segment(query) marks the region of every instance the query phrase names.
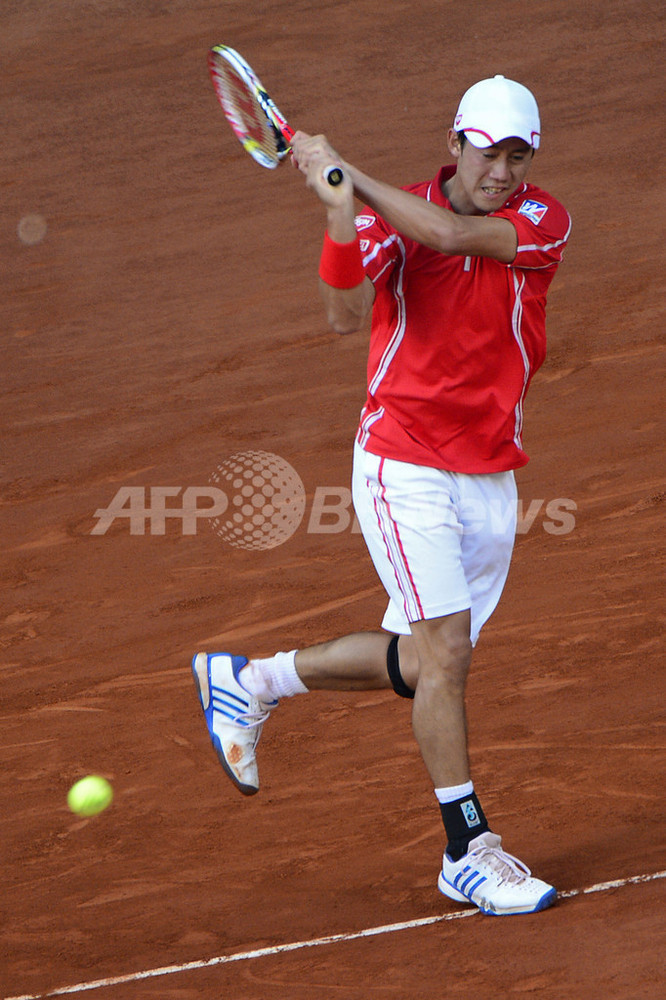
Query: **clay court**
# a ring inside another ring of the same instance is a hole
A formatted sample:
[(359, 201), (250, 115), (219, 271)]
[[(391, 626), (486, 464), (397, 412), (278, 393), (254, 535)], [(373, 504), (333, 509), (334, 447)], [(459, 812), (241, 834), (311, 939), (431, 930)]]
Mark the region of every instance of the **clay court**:
[[(542, 1000), (655, 1000), (664, 996), (664, 620), (663, 5), (655, 0), (439, 2), (172, 0), (5, 0), (0, 17), (3, 41), (2, 270), (2, 419), (1, 830), (2, 862), (0, 999), (84, 995), (101, 1000), (428, 1000), (537, 996)], [(252, 63), (293, 125), (325, 133), (348, 159), (397, 186), (433, 176), (445, 156), (444, 134), (465, 88), (498, 71), (533, 88), (541, 106), (544, 140), (529, 178), (562, 200), (574, 218), (573, 236), (549, 297), (549, 357), (527, 397), (525, 445), (532, 461), (517, 474), (524, 518), (507, 589), (477, 648), (468, 703), (474, 777), (492, 823), (512, 851), (562, 892), (556, 907), (538, 915), (495, 920), (443, 898), (435, 887), (444, 839), (435, 801), (411, 732), (408, 704), (389, 693), (310, 695), (281, 704), (260, 742), (261, 792), (245, 800), (228, 783), (210, 747), (190, 674), (190, 655), (202, 647), (263, 655), (379, 625), (385, 601), (361, 538), (345, 515), (353, 435), (364, 396), (367, 331), (342, 338), (326, 330), (315, 281), (324, 218), (295, 170), (264, 171), (247, 157), (226, 126), (206, 73), (206, 51), (218, 41), (236, 46)], [(254, 450), (277, 455), (299, 475), (305, 494), (304, 520), (284, 543), (261, 551), (230, 545), (206, 516), (182, 520), (183, 492), (208, 488), (222, 462)], [(75, 817), (65, 805), (69, 785), (89, 772), (105, 775), (116, 789), (112, 806), (92, 820)], [(138, 507), (99, 530), (100, 517), (123, 489)], [(316, 502), (337, 494), (338, 511), (316, 518)], [(166, 487), (163, 518), (152, 503)]]

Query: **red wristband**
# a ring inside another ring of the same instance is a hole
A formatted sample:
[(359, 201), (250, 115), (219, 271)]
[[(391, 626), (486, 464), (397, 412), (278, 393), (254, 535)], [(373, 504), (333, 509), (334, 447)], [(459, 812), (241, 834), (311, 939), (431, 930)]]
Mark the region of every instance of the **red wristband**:
[(363, 282), (365, 275), (358, 238), (347, 243), (338, 243), (332, 240), (326, 231), (324, 239), (319, 269), (319, 276), (329, 286), (340, 289), (348, 289), (358, 286)]

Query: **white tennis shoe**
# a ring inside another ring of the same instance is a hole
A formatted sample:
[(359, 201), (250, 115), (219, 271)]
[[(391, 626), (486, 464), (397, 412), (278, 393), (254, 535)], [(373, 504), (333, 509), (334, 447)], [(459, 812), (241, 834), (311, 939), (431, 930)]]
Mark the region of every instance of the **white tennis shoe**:
[(192, 670), (209, 733), (216, 753), (225, 772), (239, 790), (245, 795), (254, 795), (259, 789), (258, 769), (255, 752), (264, 723), (272, 710), (279, 704), (277, 700), (266, 703), (251, 695), (242, 685), (239, 679), (239, 672), (249, 662), (245, 657), (222, 653), (208, 654), (202, 651), (193, 657)]
[(530, 870), (520, 861), (501, 849), (501, 836), (486, 831), (470, 843), (468, 853), (455, 863), (444, 853), (442, 870), (438, 880), (438, 888), (445, 895), (458, 902), (471, 902), (486, 914), (501, 915), (531, 913), (545, 909), (554, 903), (557, 895), (556, 890), (545, 882), (531, 876)]

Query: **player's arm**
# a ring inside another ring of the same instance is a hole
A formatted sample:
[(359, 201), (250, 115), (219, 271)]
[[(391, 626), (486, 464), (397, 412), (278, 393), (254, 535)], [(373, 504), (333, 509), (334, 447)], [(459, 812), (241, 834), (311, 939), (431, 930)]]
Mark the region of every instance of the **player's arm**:
[(356, 195), (373, 209), (395, 229), (412, 240), (447, 255), (476, 256), (486, 256), (510, 264), (515, 258), (518, 244), (516, 229), (507, 219), (484, 216), (459, 215), (417, 196), (374, 179), (349, 164), (342, 164), (353, 183)]
[[(371, 280), (364, 276), (360, 264), (360, 252), (354, 220), (355, 214), (354, 191), (350, 176), (346, 173), (342, 184), (332, 186), (327, 182), (324, 173), (326, 167), (331, 165), (333, 154), (331, 150), (303, 133), (296, 133), (293, 142), (293, 162), (306, 176), (308, 185), (325, 205), (327, 213), (326, 239), (329, 243), (329, 253), (334, 253), (337, 244), (343, 262), (340, 269), (341, 281), (331, 284), (320, 277), (319, 286), (329, 324), (335, 331), (342, 334), (354, 332), (362, 326), (374, 303), (375, 291)], [(344, 259), (345, 247), (352, 258), (356, 255), (356, 274), (352, 273), (348, 283), (344, 279)], [(337, 287), (341, 283), (347, 284), (351, 287)]]
[(346, 178), (351, 180), (355, 195), (384, 219), (396, 230), (414, 241), (447, 255), (488, 256), (508, 264), (515, 259), (518, 244), (516, 230), (507, 219), (484, 216), (459, 215), (405, 191), (369, 177), (357, 168), (341, 159), (323, 135), (311, 137), (297, 132), (293, 151), (305, 157), (319, 157), (319, 162), (328, 162), (332, 159), (343, 168)]
[[(320, 293), (324, 304), (329, 325), (338, 333), (343, 334), (354, 332), (361, 327), (372, 308), (375, 296), (375, 289), (370, 279), (366, 275), (360, 283), (350, 288), (337, 288), (319, 278)], [(329, 206), (327, 213), (327, 234), (331, 241), (343, 246), (357, 244), (358, 237), (354, 222), (353, 188), (350, 179), (346, 181), (352, 191), (351, 205)]]

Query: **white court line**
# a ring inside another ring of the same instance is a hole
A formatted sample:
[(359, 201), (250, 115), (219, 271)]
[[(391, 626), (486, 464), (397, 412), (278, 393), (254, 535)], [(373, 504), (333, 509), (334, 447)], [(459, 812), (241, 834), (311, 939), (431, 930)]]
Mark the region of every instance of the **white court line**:
[[(189, 971), (202, 969), (233, 962), (259, 958), (314, 947), (365, 938), (477, 915), (480, 911), (475, 908), (461, 911), (370, 928), (361, 931), (337, 934), (315, 939), (278, 945), (165, 967), (58, 988), (46, 993), (6, 997), (2, 1000), (37, 1000), (77, 993)], [(666, 878), (666, 870), (651, 874), (639, 875), (596, 884), (586, 888), (569, 890), (558, 893), (558, 898), (562, 899), (621, 888), (630, 884), (643, 883)]]

